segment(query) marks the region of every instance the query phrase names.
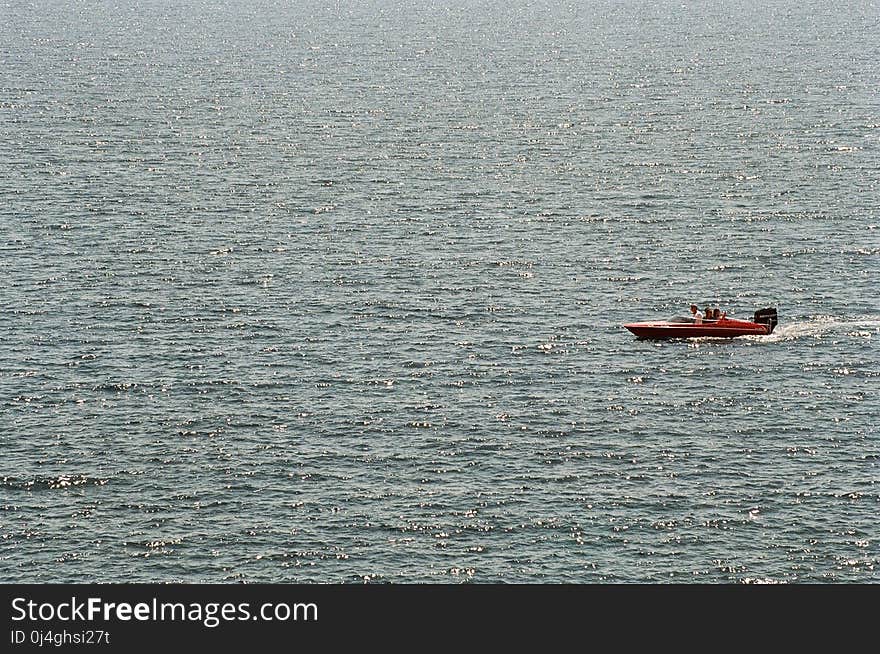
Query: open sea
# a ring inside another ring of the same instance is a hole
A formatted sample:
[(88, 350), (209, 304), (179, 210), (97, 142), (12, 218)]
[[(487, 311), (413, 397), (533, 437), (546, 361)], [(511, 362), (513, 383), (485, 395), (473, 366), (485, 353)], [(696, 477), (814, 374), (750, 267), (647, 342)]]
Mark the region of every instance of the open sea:
[[(880, 2), (637, 0), (234, 1), (0, 0), (0, 582), (878, 583), (880, 570)], [(780, 324), (771, 337), (663, 342), (637, 341), (621, 324), (684, 314), (692, 301), (748, 319), (757, 308), (778, 307)]]

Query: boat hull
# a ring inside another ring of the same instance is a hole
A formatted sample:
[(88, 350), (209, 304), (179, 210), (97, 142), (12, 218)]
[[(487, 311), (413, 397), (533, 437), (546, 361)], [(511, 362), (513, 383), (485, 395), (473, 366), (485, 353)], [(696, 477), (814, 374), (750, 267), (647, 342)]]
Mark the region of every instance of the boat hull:
[(768, 327), (764, 324), (735, 320), (721, 320), (716, 322), (699, 324), (689, 323), (659, 322), (646, 322), (625, 324), (624, 326), (638, 338), (656, 340), (711, 337), (716, 338), (732, 338), (742, 336), (766, 335), (770, 333)]

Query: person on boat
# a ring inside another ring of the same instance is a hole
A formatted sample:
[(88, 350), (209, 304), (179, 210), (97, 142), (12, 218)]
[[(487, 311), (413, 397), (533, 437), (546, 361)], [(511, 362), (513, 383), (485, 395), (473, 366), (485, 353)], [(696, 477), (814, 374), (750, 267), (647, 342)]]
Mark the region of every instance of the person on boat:
[(695, 324), (702, 324), (703, 316), (696, 305), (692, 304), (690, 307), (691, 314)]
[(708, 320), (712, 320), (713, 313), (711, 308), (707, 306), (704, 311), (704, 319)]
[(713, 311), (713, 319), (717, 321), (721, 319), (721, 313), (720, 308), (716, 307)]

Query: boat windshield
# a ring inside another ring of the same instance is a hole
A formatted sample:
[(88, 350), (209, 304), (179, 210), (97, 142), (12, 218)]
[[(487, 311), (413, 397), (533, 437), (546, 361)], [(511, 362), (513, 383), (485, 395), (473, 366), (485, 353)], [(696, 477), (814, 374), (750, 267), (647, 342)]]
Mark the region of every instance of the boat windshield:
[(694, 321), (692, 317), (678, 316), (673, 316), (667, 321), (673, 323), (691, 323)]

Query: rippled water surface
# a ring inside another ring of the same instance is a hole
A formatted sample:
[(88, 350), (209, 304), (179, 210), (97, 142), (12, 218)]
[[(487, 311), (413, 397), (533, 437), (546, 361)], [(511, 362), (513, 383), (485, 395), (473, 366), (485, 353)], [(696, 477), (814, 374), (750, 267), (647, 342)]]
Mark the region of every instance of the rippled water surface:
[[(0, 12), (0, 581), (659, 582), (876, 582), (880, 577), (880, 399), (880, 180), (880, 5), (875, 2), (551, 2), (451, 0), (433, 2), (22, 2), (5, 0)], [(757, 307), (778, 306), (781, 324), (771, 337), (660, 343), (634, 340), (621, 323), (681, 314), (692, 300), (747, 318)]]

